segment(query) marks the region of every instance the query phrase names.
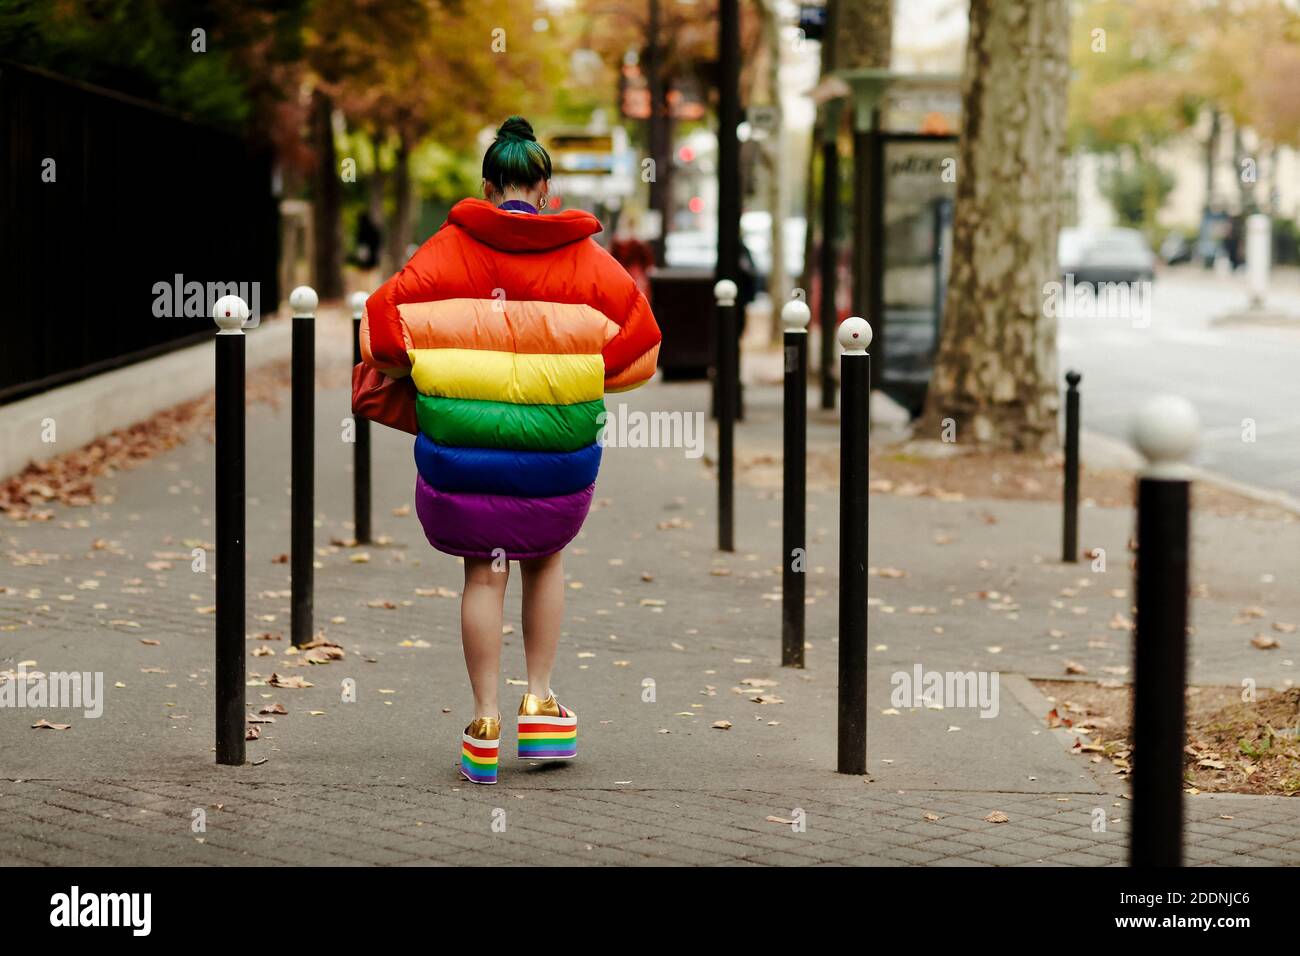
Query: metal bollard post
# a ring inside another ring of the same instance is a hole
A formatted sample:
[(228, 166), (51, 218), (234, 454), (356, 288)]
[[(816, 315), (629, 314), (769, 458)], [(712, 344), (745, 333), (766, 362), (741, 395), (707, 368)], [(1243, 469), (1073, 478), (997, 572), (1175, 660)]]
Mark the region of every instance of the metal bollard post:
[(870, 357), (867, 351), (873, 334), (866, 320), (855, 316), (844, 320), (836, 335), (842, 347), (840, 385), (841, 392), (839, 618), (838, 709), (838, 773), (866, 774), (867, 687), (867, 598)]
[(738, 292), (736, 283), (729, 279), (722, 279), (715, 284), (714, 291), (717, 304), (720, 339), (717, 364), (718, 378), (718, 549), (727, 552), (734, 552), (734, 426), (736, 415), (738, 368), (738, 352), (734, 345), (736, 334), (736, 300)]
[(1078, 544), (1079, 441), (1079, 394), (1077, 388), (1082, 375), (1073, 369), (1065, 374), (1067, 384), (1064, 459), (1064, 466), (1062, 562), (1077, 563), (1079, 551)]
[(292, 347), (291, 448), (291, 633), (293, 646), (299, 646), (311, 642), (313, 630), (314, 505), (314, 388), (315, 312), (318, 302), (317, 292), (307, 286), (299, 286), (290, 293), (290, 303), (293, 310)]
[(1188, 617), (1189, 517), (1190, 479), (1186, 462), (1198, 439), (1198, 421), (1193, 407), (1183, 398), (1164, 396), (1151, 401), (1137, 416), (1133, 432), (1136, 445), (1149, 462), (1137, 481), (1137, 553), (1135, 579), (1136, 608), (1134, 633), (1133, 736), (1134, 753), (1132, 826), (1130, 833), (1130, 866), (1180, 866), (1182, 862), (1182, 802), (1185, 731), (1186, 634)]
[(794, 298), (783, 307), (781, 317), (784, 328), (784, 414), (782, 554), (783, 568), (782, 591), (782, 666), (801, 668), (805, 666), (806, 526), (806, 467), (808, 328), (811, 316), (809, 306), (800, 298)]
[(242, 326), (250, 313), (247, 305), (239, 296), (224, 296), (214, 304), (213, 317), (219, 328), (215, 345), (215, 462), (216, 581), (215, 648), (215, 747), (217, 764), (239, 765), (245, 762), (246, 691), (245, 644), (246, 605), (245, 582), (246, 567), (245, 510), (245, 339)]
[(1250, 309), (1255, 310), (1263, 310), (1266, 300), (1272, 254), (1272, 231), (1270, 217), (1261, 213), (1255, 213), (1246, 218), (1246, 266), (1248, 285), (1250, 292)]
[[(372, 537), (371, 524), (371, 455), (369, 421), (363, 416), (354, 416), (354, 519), (355, 539), (357, 543), (369, 543)], [(354, 324), (353, 347), (353, 362), (354, 366), (362, 361), (360, 342), (360, 325), (369, 293), (359, 291), (352, 294), (350, 301)]]

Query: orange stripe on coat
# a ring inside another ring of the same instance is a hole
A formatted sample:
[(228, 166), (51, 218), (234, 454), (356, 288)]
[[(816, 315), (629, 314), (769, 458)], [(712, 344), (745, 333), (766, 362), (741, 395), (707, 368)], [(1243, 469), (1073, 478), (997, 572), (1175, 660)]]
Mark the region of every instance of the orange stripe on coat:
[(643, 384), (652, 377), (656, 369), (660, 345), (658, 342), (620, 372), (605, 377), (605, 392), (618, 392), (630, 390)]
[[(370, 322), (369, 310), (368, 305), (364, 311), (358, 332), (361, 356), (364, 363), (369, 366), (378, 367), (371, 349)], [(409, 375), (410, 371), (409, 367), (399, 367), (379, 368), (388, 377), (396, 379)]]
[(528, 300), (450, 298), (441, 300), (402, 304), (398, 306), (404, 338), (408, 349), (456, 348), (511, 352), (518, 354), (599, 354), (620, 328), (600, 312), (588, 305)]

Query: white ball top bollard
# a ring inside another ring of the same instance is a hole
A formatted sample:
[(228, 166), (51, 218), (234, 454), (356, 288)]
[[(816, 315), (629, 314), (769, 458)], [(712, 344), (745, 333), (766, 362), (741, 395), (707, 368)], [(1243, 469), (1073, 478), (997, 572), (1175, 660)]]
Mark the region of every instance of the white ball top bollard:
[(850, 316), (841, 323), (837, 331), (837, 338), (845, 354), (861, 354), (865, 353), (873, 338), (871, 327), (865, 319), (857, 316)]
[(297, 287), (290, 293), (289, 300), (295, 318), (314, 318), (318, 302), (318, 296), (314, 289), (306, 285)]
[(1134, 443), (1150, 464), (1141, 473), (1146, 477), (1186, 480), (1190, 475), (1188, 460), (1199, 440), (1199, 419), (1192, 404), (1180, 396), (1164, 395), (1153, 399), (1140, 409), (1135, 418), (1132, 429)]
[(801, 332), (806, 330), (810, 323), (811, 317), (810, 309), (804, 300), (800, 298), (794, 298), (784, 305), (781, 312), (781, 319), (785, 332)]
[(353, 314), (353, 318), (358, 320), (362, 317), (369, 294), (363, 291), (357, 291), (350, 296), (349, 301)]
[(729, 279), (722, 279), (715, 284), (714, 291), (715, 297), (719, 306), (734, 306), (738, 295), (738, 288), (736, 283)]
[(226, 295), (217, 300), (213, 307), (213, 317), (219, 328), (218, 334), (243, 334), (243, 323), (250, 317), (250, 309), (243, 299), (235, 295)]

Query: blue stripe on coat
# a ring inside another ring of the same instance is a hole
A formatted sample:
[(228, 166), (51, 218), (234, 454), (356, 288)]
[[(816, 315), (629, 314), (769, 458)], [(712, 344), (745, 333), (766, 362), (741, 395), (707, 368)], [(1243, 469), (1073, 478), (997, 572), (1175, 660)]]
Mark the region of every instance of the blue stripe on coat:
[(415, 443), (415, 460), (419, 474), (429, 485), (441, 492), (454, 493), (464, 492), (534, 498), (568, 495), (588, 487), (595, 481), (601, 460), (601, 447), (596, 443), (568, 452), (556, 452), (447, 446), (437, 443), (421, 432)]

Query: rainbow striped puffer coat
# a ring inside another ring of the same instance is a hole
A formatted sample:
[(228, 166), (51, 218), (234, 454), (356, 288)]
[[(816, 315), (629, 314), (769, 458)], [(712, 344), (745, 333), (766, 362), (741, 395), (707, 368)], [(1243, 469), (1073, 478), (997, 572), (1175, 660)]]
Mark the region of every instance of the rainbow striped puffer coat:
[(442, 552), (470, 557), (532, 558), (558, 552), (576, 536), (589, 510), (602, 452), (598, 440), (606, 392), (627, 390), (645, 382), (655, 369), (661, 336), (646, 299), (624, 269), (590, 238), (602, 228), (594, 215), (576, 210), (545, 216), (503, 211), (483, 200), (467, 199), (454, 206), (446, 223), (368, 300), (360, 331), (363, 360), (393, 377), (410, 375), (416, 388), (416, 509), (428, 541)]

